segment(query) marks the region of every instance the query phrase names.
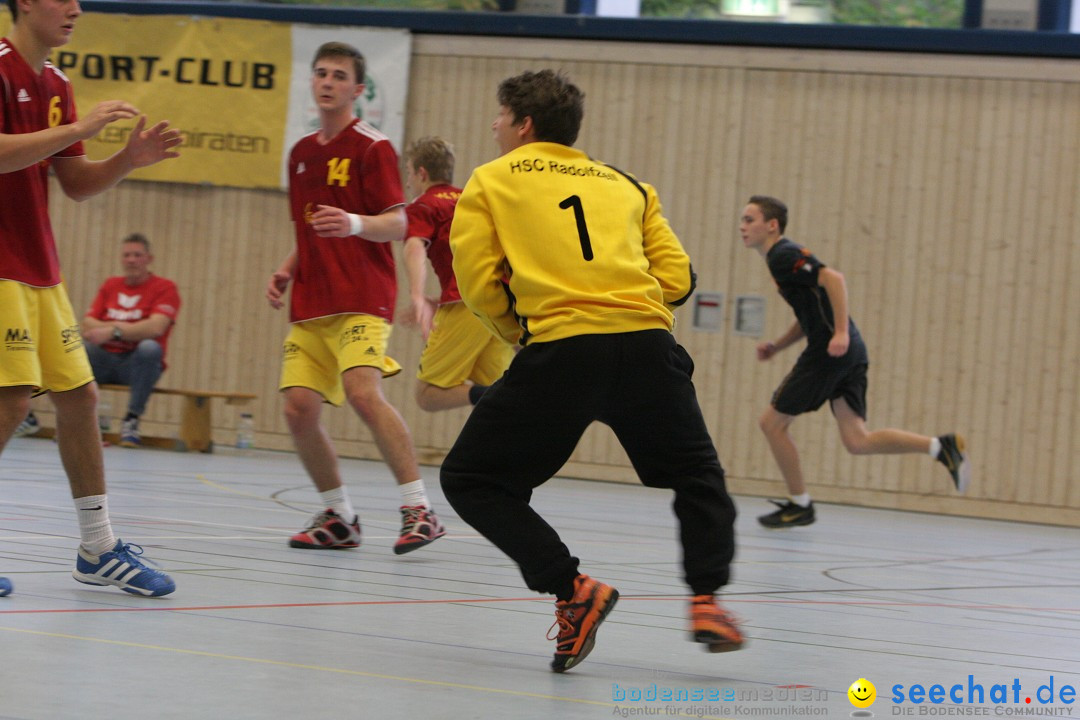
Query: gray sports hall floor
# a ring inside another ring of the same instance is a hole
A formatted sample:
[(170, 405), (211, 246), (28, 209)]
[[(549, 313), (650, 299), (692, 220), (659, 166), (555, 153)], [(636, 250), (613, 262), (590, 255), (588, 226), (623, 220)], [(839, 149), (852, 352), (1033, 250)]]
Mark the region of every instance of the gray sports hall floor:
[[(736, 576), (726, 603), (743, 621), (750, 643), (741, 652), (709, 655), (688, 640), (675, 534), (667, 493), (638, 487), (555, 479), (535, 494), (535, 505), (558, 527), (589, 573), (620, 588), (622, 599), (599, 633), (596, 649), (581, 666), (561, 676), (549, 672), (552, 603), (525, 590), (514, 567), (452, 514), (438, 489), (436, 468), (423, 469), (431, 494), (449, 529), (448, 538), (406, 557), (391, 554), (398, 525), (396, 489), (381, 463), (344, 461), (353, 501), (361, 510), (366, 545), (356, 551), (323, 552), (288, 549), (285, 539), (314, 513), (316, 496), (293, 455), (280, 453), (205, 455), (107, 448), (112, 519), (123, 540), (141, 544), (176, 577), (178, 591), (167, 598), (147, 599), (76, 583), (70, 576), (78, 532), (54, 443), (23, 438), (11, 441), (0, 462), (0, 573), (15, 581), (15, 594), (0, 600), (0, 718), (391, 718), (824, 717), (982, 714), (991, 717), (1038, 714), (1080, 716), (1071, 688), (1080, 688), (1080, 530), (822, 505), (816, 526), (767, 532), (753, 520), (767, 505), (757, 498), (740, 498)], [(857, 711), (848, 700), (847, 687), (862, 677), (876, 685), (878, 698), (869, 710)], [(914, 684), (931, 694), (917, 705), (908, 698)], [(892, 702), (898, 684), (904, 701)]]

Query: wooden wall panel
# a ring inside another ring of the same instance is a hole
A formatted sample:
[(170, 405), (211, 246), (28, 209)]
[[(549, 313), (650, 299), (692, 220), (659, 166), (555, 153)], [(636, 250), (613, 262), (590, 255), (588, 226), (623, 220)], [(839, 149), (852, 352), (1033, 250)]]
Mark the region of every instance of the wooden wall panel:
[[(586, 117), (578, 146), (658, 187), (668, 217), (693, 258), (701, 291), (724, 293), (725, 319), (720, 333), (694, 330), (690, 307), (679, 311), (676, 335), (695, 358), (698, 394), (734, 490), (752, 494), (781, 494), (782, 482), (755, 421), (799, 352), (793, 348), (768, 364), (755, 361), (756, 342), (778, 336), (794, 321), (757, 254), (742, 247), (738, 234), (739, 211), (754, 192), (777, 195), (791, 207), (789, 234), (846, 275), (854, 316), (871, 350), (869, 425), (935, 434), (957, 429), (970, 437), (977, 480), (965, 498), (956, 496), (943, 469), (924, 456), (849, 457), (826, 410), (802, 418), (793, 426), (811, 489), (818, 499), (941, 512), (1067, 523), (1080, 522), (1080, 490), (1070, 477), (1080, 462), (1075, 437), (1080, 427), (1080, 284), (1074, 279), (1080, 271), (1080, 69), (1074, 61), (432, 36), (415, 37), (408, 102), (407, 141), (432, 133), (447, 137), (457, 148), (457, 183), (498, 152), (490, 134), (498, 81), (527, 68), (554, 67), (568, 72), (586, 93)], [(266, 280), (293, 242), (284, 193), (129, 182), (107, 194), (78, 205), (54, 193), (53, 214), (70, 292), (80, 312), (104, 276), (118, 271), (118, 242), (128, 231), (143, 231), (154, 241), (157, 271), (178, 281), (184, 301), (163, 384), (256, 392), (257, 443), (265, 448), (291, 448), (276, 387), (286, 320), (262, 299)], [(438, 464), (454, 440), (468, 412), (422, 414), (413, 401), (415, 368), (423, 345), (415, 331), (398, 326), (390, 350), (406, 370), (384, 389), (409, 422), (422, 462)], [(611, 431), (597, 426), (588, 432), (564, 471), (582, 477), (633, 482), (634, 475)], [(343, 455), (378, 457), (369, 432), (349, 410), (327, 410), (327, 425)], [(765, 338), (740, 337), (731, 332), (735, 296), (763, 294), (767, 304)], [(167, 397), (152, 401), (148, 430), (174, 432), (180, 411)], [(224, 406), (215, 415), (215, 440), (232, 442), (237, 412)]]

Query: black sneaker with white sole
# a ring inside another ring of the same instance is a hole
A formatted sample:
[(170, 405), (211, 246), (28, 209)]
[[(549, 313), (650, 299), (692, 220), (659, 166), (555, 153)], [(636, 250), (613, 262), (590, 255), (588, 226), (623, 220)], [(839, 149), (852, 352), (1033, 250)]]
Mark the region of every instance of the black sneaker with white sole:
[(769, 500), (779, 508), (773, 512), (758, 517), (759, 523), (767, 528), (774, 529), (810, 525), (815, 521), (815, 514), (813, 502), (807, 508), (790, 501), (783, 502), (774, 500)]
[(946, 467), (952, 477), (955, 487), (959, 493), (964, 493), (970, 484), (971, 476), (970, 462), (964, 452), (965, 448), (965, 442), (963, 437), (955, 434), (949, 434), (938, 437), (941, 444), (941, 449), (936, 458), (940, 462)]

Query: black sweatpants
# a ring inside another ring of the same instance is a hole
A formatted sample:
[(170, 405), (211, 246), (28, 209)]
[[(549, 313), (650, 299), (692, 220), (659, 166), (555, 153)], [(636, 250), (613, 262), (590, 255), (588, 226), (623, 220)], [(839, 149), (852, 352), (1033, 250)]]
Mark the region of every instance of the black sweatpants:
[(673, 511), (679, 520), (685, 578), (694, 594), (710, 594), (727, 583), (734, 550), (734, 505), (726, 490), (724, 472), (704, 422), (691, 378), (694, 362), (664, 329), (628, 333), (585, 335), (527, 346), (518, 353), (505, 375), (488, 390), (473, 411), (441, 468), (441, 484), (451, 505), (462, 518), (517, 563), (530, 590), (553, 594), (577, 576), (578, 559), (572, 556), (554, 529), (528, 505), (533, 490), (551, 478), (566, 462), (590, 423), (600, 420), (612, 428), (644, 486), (674, 489)]

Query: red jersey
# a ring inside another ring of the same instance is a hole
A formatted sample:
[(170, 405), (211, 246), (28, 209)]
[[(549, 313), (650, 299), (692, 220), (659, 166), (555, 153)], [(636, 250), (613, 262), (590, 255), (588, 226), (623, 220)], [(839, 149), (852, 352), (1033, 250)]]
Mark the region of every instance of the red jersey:
[[(102, 285), (85, 315), (104, 322), (116, 321), (133, 322), (148, 318), (154, 314), (163, 314), (173, 321), (156, 341), (161, 345), (163, 354), (163, 368), (168, 339), (180, 307), (180, 299), (177, 287), (173, 281), (152, 274), (142, 284), (128, 286), (124, 276), (109, 277)], [(105, 350), (116, 353), (132, 352), (139, 343), (125, 340), (109, 340), (101, 346)]]
[(452, 266), (453, 258), (449, 243), (450, 228), (457, 201), (461, 193), (460, 189), (448, 184), (441, 184), (430, 187), (406, 207), (408, 222), (406, 237), (421, 237), (427, 241), (427, 255), (438, 278), (441, 286), (440, 304), (456, 302), (461, 300)]
[(377, 215), (404, 203), (397, 155), (388, 138), (369, 124), (358, 119), (326, 144), (320, 144), (317, 132), (304, 137), (292, 149), (289, 161), (289, 191), (291, 211), (297, 238), (297, 262), (291, 295), (290, 320), (295, 322), (338, 314), (364, 313), (392, 321), (397, 291), (397, 281), (393, 250), (390, 244), (366, 241), (359, 237), (319, 237), (307, 220), (319, 205), (332, 206), (358, 215)]
[[(0, 173), (0, 195), (3, 199), (0, 211), (0, 278), (15, 281), (36, 287), (52, 287), (61, 282), (58, 256), (48, 213), (48, 158), (29, 167), (9, 173)], [(76, 121), (77, 117), (71, 86), (66, 76), (47, 61), (40, 75), (32, 69), (7, 38), (0, 40), (0, 134), (29, 133)], [(53, 157), (77, 157), (85, 154), (80, 141), (57, 153)]]

